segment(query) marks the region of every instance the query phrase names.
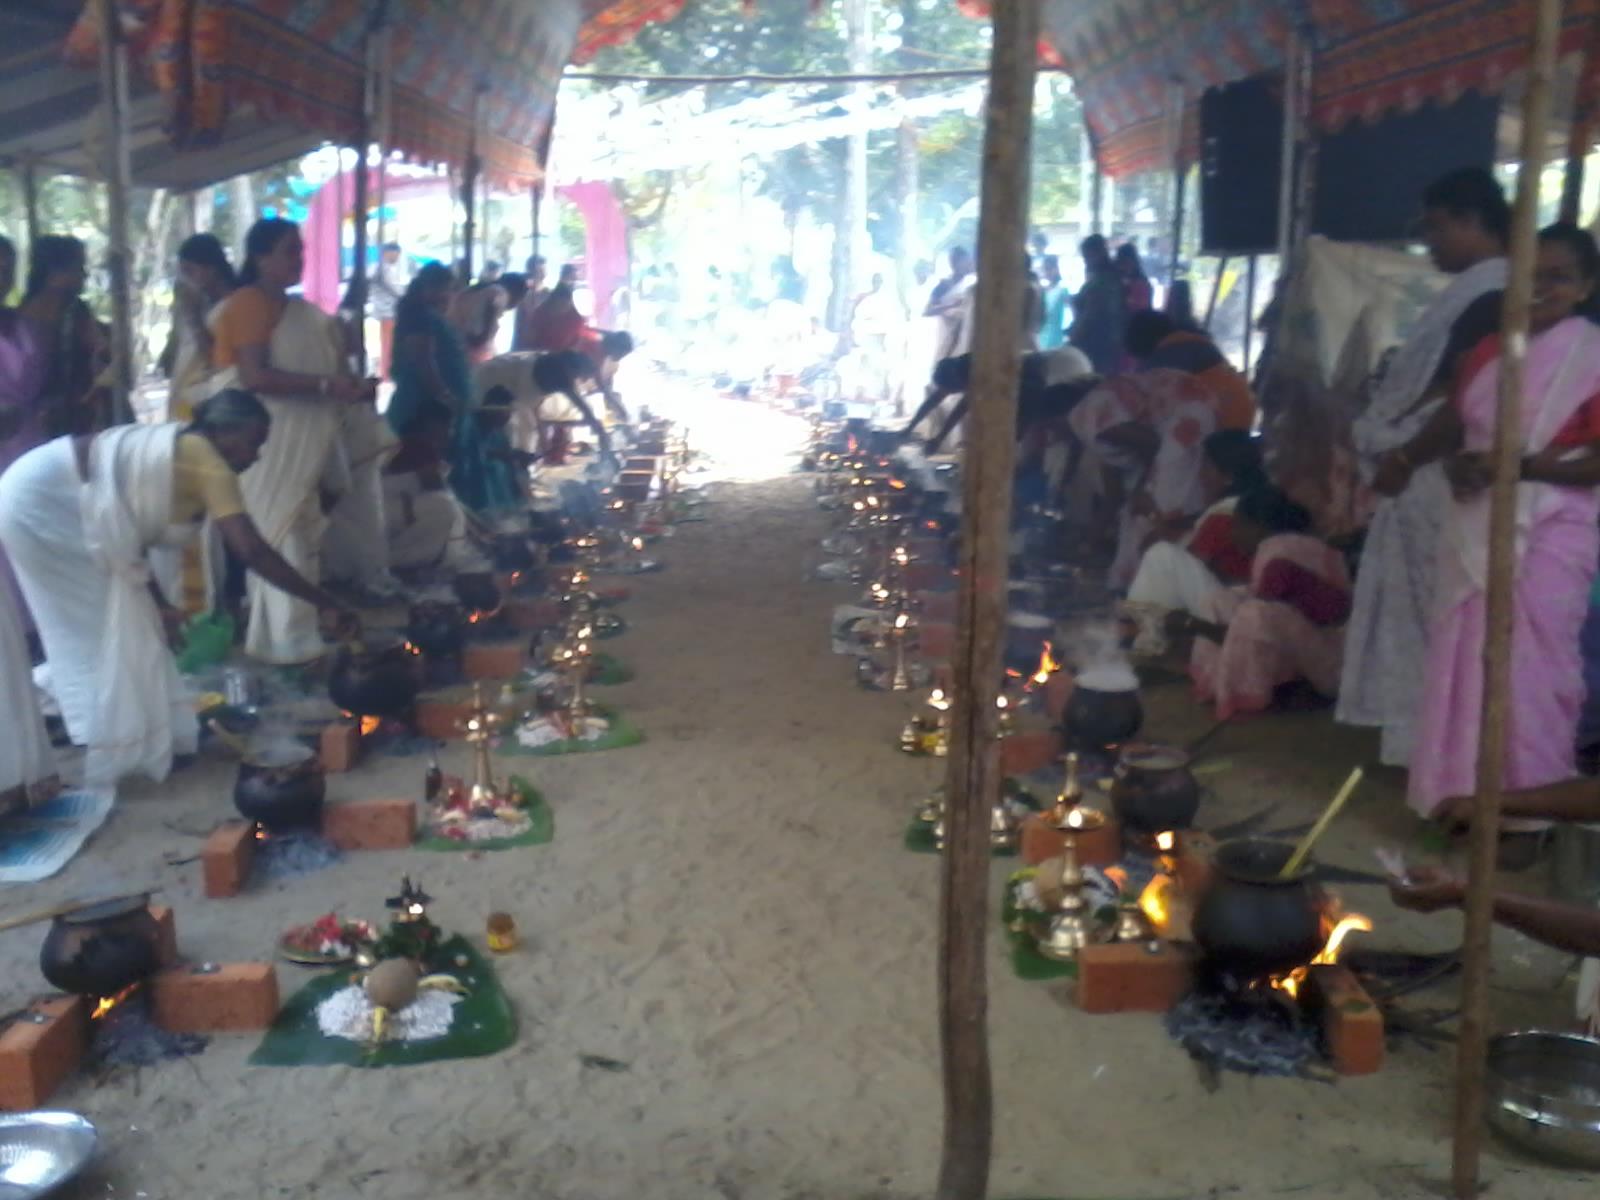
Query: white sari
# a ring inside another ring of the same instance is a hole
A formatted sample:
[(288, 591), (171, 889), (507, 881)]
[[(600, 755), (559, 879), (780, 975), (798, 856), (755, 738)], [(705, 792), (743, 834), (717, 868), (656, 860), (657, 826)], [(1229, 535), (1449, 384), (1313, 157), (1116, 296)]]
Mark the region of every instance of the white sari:
[[(264, 393), (261, 397), (272, 416), (271, 431), (258, 462), (239, 477), (246, 509), (263, 537), (294, 568), (313, 583), (320, 579), (320, 543), (326, 524), (320, 507), (320, 483), (336, 447), (341, 415), (336, 402), (307, 397), (277, 397)], [(300, 664), (316, 659), (326, 651), (314, 606), (277, 588), (252, 572), (246, 587), (251, 613), (244, 647), (251, 657), (274, 664)], [(332, 319), (305, 300), (290, 298), (268, 344), (267, 362), (273, 368), (301, 374), (332, 377), (343, 373), (344, 348)]]
[(90, 783), (105, 784), (136, 772), (164, 780), (175, 755), (195, 752), (198, 724), (179, 678), (149, 586), (148, 552), (154, 547), (178, 544), (194, 527), (170, 527), (174, 451), (180, 424), (119, 426), (96, 436), (90, 446), (88, 482), (81, 479), (71, 438), (56, 439), (22, 457), (0, 480), (0, 536), (37, 623), (46, 654), (52, 688), (71, 738), (88, 747), (86, 774)]

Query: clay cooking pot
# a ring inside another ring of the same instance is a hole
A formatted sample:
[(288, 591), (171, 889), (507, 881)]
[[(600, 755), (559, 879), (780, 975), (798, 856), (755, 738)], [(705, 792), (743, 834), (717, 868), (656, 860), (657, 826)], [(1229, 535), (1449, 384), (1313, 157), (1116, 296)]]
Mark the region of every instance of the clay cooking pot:
[(470, 572), (456, 575), (453, 584), (456, 597), (468, 610), (478, 612), (491, 612), (499, 608), (501, 601), (500, 592), (492, 572)]
[(1062, 724), (1068, 745), (1078, 750), (1097, 750), (1124, 742), (1135, 736), (1142, 726), (1143, 712), (1138, 688), (1107, 690), (1086, 686), (1080, 681), (1075, 685), (1063, 711)]
[(318, 756), (308, 748), (295, 742), (281, 741), (253, 750), (239, 765), (234, 791), (235, 805), (241, 815), (274, 833), (295, 829), (319, 827), (325, 798), (325, 778)]
[(1311, 881), (1312, 864), (1305, 864), (1286, 880), (1278, 875), (1294, 850), (1289, 844), (1251, 837), (1225, 843), (1213, 853), (1214, 880), (1199, 902), (1193, 918), (1193, 934), (1212, 968), (1242, 983), (1284, 973), (1309, 962), (1324, 945), (1323, 917), (1325, 902), (1320, 887)]
[(408, 716), (422, 683), (420, 657), (399, 641), (385, 644), (344, 645), (337, 651), (329, 676), (329, 696), (342, 709), (356, 715), (403, 719)]
[(461, 652), (464, 634), (465, 613), (459, 605), (440, 601), (424, 601), (411, 606), (406, 631), (407, 639), (430, 658), (453, 657)]
[(1148, 834), (1191, 828), (1200, 803), (1200, 787), (1191, 770), (1189, 754), (1176, 747), (1147, 743), (1135, 743), (1122, 747), (1114, 774), (1111, 795), (1114, 810), (1123, 827)]
[(142, 895), (97, 904), (55, 917), (40, 952), (40, 968), (47, 981), (63, 991), (80, 996), (111, 997), (153, 974), (159, 967), (159, 927), (148, 909), (148, 897)]

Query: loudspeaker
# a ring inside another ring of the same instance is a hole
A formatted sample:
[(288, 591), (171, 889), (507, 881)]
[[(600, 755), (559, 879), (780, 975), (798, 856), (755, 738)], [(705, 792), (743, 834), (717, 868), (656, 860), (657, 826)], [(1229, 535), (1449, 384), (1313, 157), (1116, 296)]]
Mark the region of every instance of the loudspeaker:
[(1414, 112), (1393, 115), (1373, 123), (1354, 121), (1338, 132), (1324, 135), (1319, 142), (1313, 193), (1311, 231), (1339, 240), (1371, 242), (1411, 241), (1420, 211), (1420, 195), (1430, 182), (1449, 171), (1466, 166), (1493, 167), (1501, 99), (1472, 93), (1448, 105), (1428, 105)]
[(1215, 255), (1244, 255), (1275, 252), (1278, 240), (1277, 206), (1282, 153), (1283, 104), (1281, 75), (1263, 75), (1204, 92), (1200, 102), (1201, 168), (1200, 188), (1202, 252)]

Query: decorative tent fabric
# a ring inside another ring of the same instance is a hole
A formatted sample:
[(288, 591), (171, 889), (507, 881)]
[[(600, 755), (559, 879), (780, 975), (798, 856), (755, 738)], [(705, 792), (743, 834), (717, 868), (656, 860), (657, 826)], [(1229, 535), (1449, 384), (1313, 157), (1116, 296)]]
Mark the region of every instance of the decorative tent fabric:
[(625, 43), (647, 24), (670, 21), (682, 12), (687, 0), (583, 0), (584, 19), (572, 57), (573, 63), (588, 63), (600, 50)]
[[(372, 6), (363, 0), (120, 0), (130, 53), (146, 66), (168, 103), (168, 134), (183, 148), (208, 146), (224, 139), (229, 112), (243, 105), (317, 131), (332, 140), (347, 141), (359, 134), (367, 26)], [(552, 117), (559, 77), (574, 46), (588, 0), (450, 0), (389, 0), (394, 74), (392, 142), (397, 151), (420, 162), (464, 164), (469, 156), (475, 117), (478, 125), (478, 152), (488, 179), (501, 186), (526, 186), (541, 177), (538, 148)], [(68, 61), (92, 64), (98, 48), (97, 5), (88, 3), (67, 44)]]
[[(1373, 119), (1394, 110), (1412, 110), (1430, 101), (1451, 101), (1467, 90), (1498, 91), (1526, 57), (1534, 0), (1044, 0), (1043, 31), (1075, 79), (1105, 172), (1115, 177), (1170, 166), (1174, 145), (1193, 147), (1192, 131), (1180, 137), (1172, 125), (1175, 99), (1182, 96), (1192, 128), (1193, 102), (1203, 89), (1282, 69), (1289, 34), (1297, 28), (1309, 35), (1316, 54), (1311, 112), (1314, 125), (1330, 130), (1352, 119)], [(1600, 0), (1567, 0), (1564, 21), (1562, 52), (1578, 49), (1600, 9)], [(982, 7), (977, 0), (960, 0), (969, 11)]]

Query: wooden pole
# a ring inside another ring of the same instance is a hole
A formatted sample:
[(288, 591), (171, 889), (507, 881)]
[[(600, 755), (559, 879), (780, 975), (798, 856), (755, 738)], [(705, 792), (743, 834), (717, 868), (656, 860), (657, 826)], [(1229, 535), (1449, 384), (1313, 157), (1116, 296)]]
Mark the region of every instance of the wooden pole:
[(358, 371), (364, 376), (367, 369), (365, 318), (370, 275), (368, 225), (370, 202), (369, 160), (372, 137), (377, 115), (379, 82), (378, 57), (380, 35), (375, 21), (366, 29), (362, 97), (358, 136), (355, 148), (356, 164), (353, 191), (353, 258), (350, 288), (346, 294), (355, 302), (351, 318), (354, 324)]
[(464, 216), (462, 234), (462, 259), (465, 265), (465, 277), (463, 286), (470, 285), (474, 277), (475, 239), (477, 226), (476, 211), (476, 201), (479, 177), (479, 132), (480, 90), (475, 91), (471, 104), (471, 122), (467, 160), (464, 171), (462, 193)]
[(1579, 61), (1575, 100), (1570, 124), (1562, 196), (1559, 213), (1559, 220), (1576, 224), (1581, 223), (1581, 207), (1587, 157), (1594, 142), (1596, 110), (1600, 100), (1600, 79), (1596, 75), (1597, 60), (1600, 56), (1600, 11), (1593, 20)]
[(1530, 319), (1539, 195), (1562, 11), (1562, 0), (1538, 0), (1522, 112), (1520, 163), (1502, 318), (1499, 393), (1493, 449), (1494, 481), (1491, 488), (1482, 703), (1476, 792), (1469, 847), (1469, 872), (1464, 911), (1462, 1010), (1459, 1029), (1452, 1179), (1454, 1196), (1466, 1200), (1478, 1193), (1489, 1016), (1489, 974), (1497, 841), (1506, 747), (1515, 565), (1516, 494), (1523, 444), (1520, 429), (1527, 333)]
[(1170, 284), (1176, 284), (1180, 278), (1182, 259), (1181, 246), (1185, 220), (1185, 209), (1187, 174), (1186, 165), (1180, 160), (1175, 164), (1173, 172), (1173, 189), (1174, 199), (1172, 216), (1170, 268), (1169, 275)]
[(388, 21), (388, 0), (381, 0), (375, 18), (377, 25), (377, 45), (376, 62), (378, 83), (376, 137), (377, 150), (376, 225), (376, 239), (381, 258), (383, 246), (390, 240), (387, 227), (387, 165), (392, 142), (393, 90), (392, 85), (393, 63), (393, 44), (392, 29)]
[(936, 1200), (984, 1200), (992, 1148), (992, 1091), (987, 1035), (986, 939), (990, 880), (989, 818), (1000, 789), (995, 697), (1002, 677), (1015, 428), (1015, 398), (1020, 368), (1018, 335), (1023, 313), (1033, 94), (1040, 0), (1013, 0), (993, 6), (993, 32), (983, 154), (969, 437), (963, 460), (963, 508), (957, 622), (952, 658), (954, 700), (946, 781), (949, 834), (942, 864), (939, 972), (940, 1023), (945, 1129)]
[(131, 265), (129, 245), (129, 172), (126, 83), (126, 54), (116, 0), (99, 0), (98, 11), (101, 28), (100, 55), (100, 87), (106, 122), (106, 150), (105, 179), (107, 186), (109, 232), (107, 258), (112, 314), (112, 424), (132, 423), (134, 417), (131, 400), (133, 383)]
[(1209, 330), (1213, 321), (1219, 300), (1224, 278), (1231, 261), (1230, 256), (1223, 256), (1218, 261), (1216, 270), (1202, 326)]
[(39, 204), (36, 167), (31, 158), (24, 158), (20, 170), (25, 212), (25, 225), (29, 256), (31, 257), (32, 248), (40, 234)]
[[(1294, 244), (1294, 205), (1297, 155), (1300, 139), (1301, 112), (1300, 97), (1300, 62), (1303, 46), (1302, 35), (1295, 31), (1290, 33), (1286, 44), (1283, 77), (1283, 119), (1280, 144), (1281, 148), (1278, 205), (1278, 253), (1281, 273), (1285, 268)], [(1248, 370), (1248, 350), (1246, 356)]]
[(1247, 260), (1246, 289), (1244, 304), (1243, 353), (1243, 370), (1246, 375), (1250, 373), (1253, 354), (1254, 332), (1254, 316), (1256, 304), (1257, 270), (1258, 257), (1252, 253)]

